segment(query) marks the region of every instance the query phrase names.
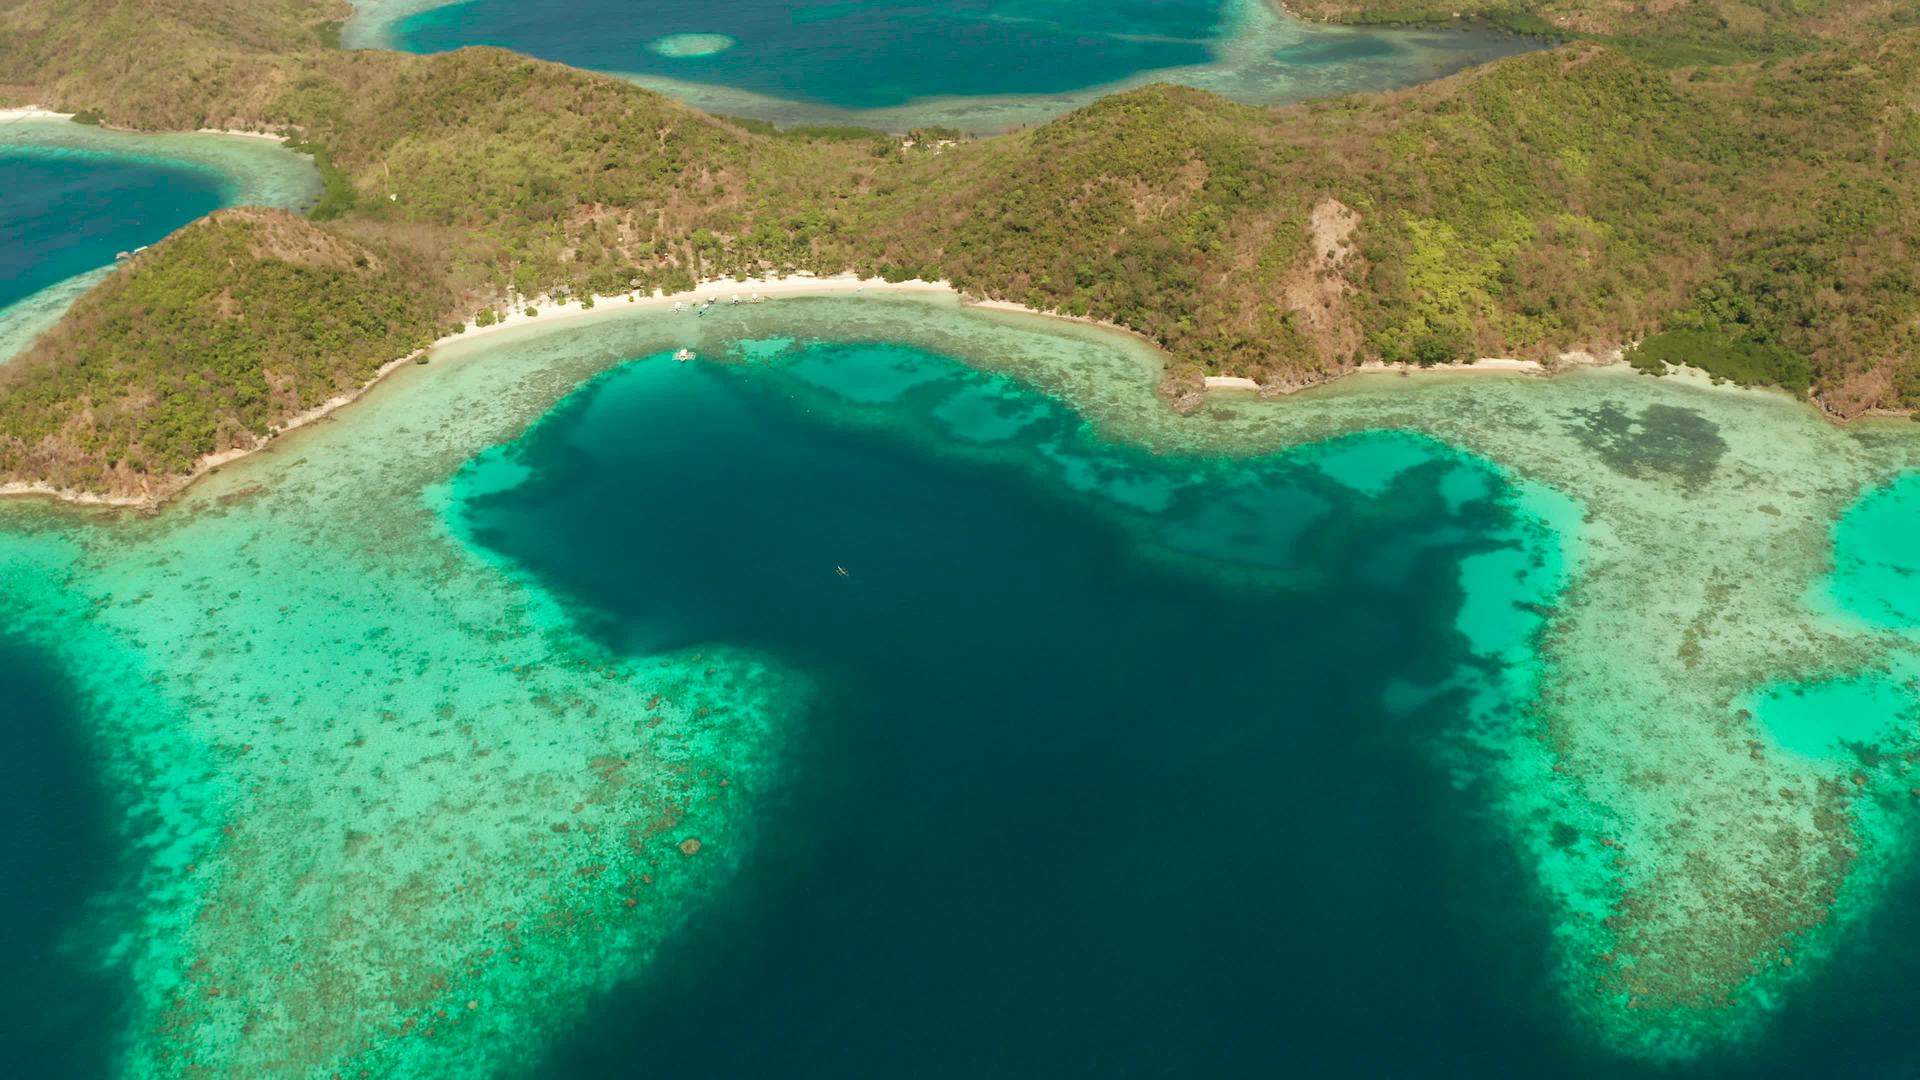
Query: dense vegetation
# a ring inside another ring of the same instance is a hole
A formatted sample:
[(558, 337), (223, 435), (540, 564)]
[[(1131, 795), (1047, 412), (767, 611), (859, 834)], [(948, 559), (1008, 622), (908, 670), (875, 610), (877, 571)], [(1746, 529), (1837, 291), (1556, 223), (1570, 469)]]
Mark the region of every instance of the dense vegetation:
[(81, 100), (112, 122), (157, 129), (187, 129), (235, 126), (277, 93), (299, 65), (299, 50), (319, 47), (328, 25), (336, 25), (351, 13), (347, 0), (0, 0), (0, 87), (31, 87), (37, 93), (6, 92), (9, 100)]
[(1627, 358), (1636, 367), (1653, 374), (1664, 374), (1669, 366), (1690, 366), (1711, 371), (1716, 377), (1751, 385), (1772, 385), (1803, 393), (1810, 388), (1811, 372), (1806, 358), (1781, 346), (1732, 340), (1716, 332), (1703, 330), (1671, 330), (1655, 334), (1638, 343), (1628, 351)]
[[(172, 0), (135, 6), (96, 0), (0, 0), (0, 31), (29, 52), (0, 55), (0, 78), (121, 125), (175, 127), (203, 119), (298, 133), (329, 179), (324, 224), (305, 228), (410, 268), (406, 289), (333, 267), (368, 323), (337, 367), (316, 353), (291, 358), (281, 314), (309, 310), (275, 291), (308, 285), (240, 262), (223, 271), (203, 258), (211, 233), (191, 229), (123, 272), (0, 382), (0, 476), (50, 477), (71, 418), (132, 388), (181, 396), (188, 419), (93, 426), (68, 451), (67, 481), (123, 486), (141, 470), (172, 471), (207, 446), (251, 438), (296, 402), (238, 386), (212, 395), (126, 363), (125, 344), (168, 309), (146, 307), (145, 291), (238, 288), (274, 317), (223, 325), (221, 373), (294, 371), (304, 385), (340, 386), (448, 323), (548, 292), (684, 287), (703, 277), (799, 269), (945, 277), (970, 292), (1127, 324), (1168, 348), (1177, 378), (1217, 370), (1299, 385), (1373, 358), (1427, 363), (1479, 355), (1534, 355), (1648, 339), (1638, 361), (1693, 363), (1730, 378), (1808, 389), (1836, 413), (1919, 406), (1920, 31), (1891, 32), (1908, 8), (1865, 0), (1797, 0), (1780, 11), (1701, 0), (1664, 9), (1582, 0), (1465, 8), (1552, 21), (1577, 42), (1407, 91), (1263, 110), (1168, 86), (1122, 93), (1030, 131), (959, 143), (836, 129), (785, 132), (703, 115), (621, 81), (479, 48), (436, 58), (336, 51), (321, 44), (335, 5), (287, 0), (256, 6), (223, 47), (194, 13), (232, 0)], [(183, 48), (221, 58), (159, 100), (147, 85), (54, 58), (49, 42), (105, 49), (73, 13), (95, 6), (145, 25), (195, 24)], [(1711, 44), (1733, 63), (1675, 65), (1687, 42)], [(1399, 9), (1362, 1), (1306, 6), (1351, 19)]]
[(1288, 0), (1287, 9), (1305, 18), (1360, 24), (1440, 23), (1468, 16), (1521, 32), (1608, 43), (1646, 60), (1667, 65), (1711, 64), (1800, 54), (1841, 42), (1856, 42), (1920, 24), (1920, 9), (1899, 0), (1663, 0), (1649, 3), (1630, 0), (1360, 0)]
[(27, 355), (0, 368), (0, 474), (91, 491), (146, 492), (191, 469), (199, 457), (232, 447), (251, 445), (287, 418), (364, 384), (381, 365), (433, 339), (433, 320), (447, 302), (412, 256), (381, 251), (278, 211), (247, 209), (218, 213), (181, 231), (88, 295)]

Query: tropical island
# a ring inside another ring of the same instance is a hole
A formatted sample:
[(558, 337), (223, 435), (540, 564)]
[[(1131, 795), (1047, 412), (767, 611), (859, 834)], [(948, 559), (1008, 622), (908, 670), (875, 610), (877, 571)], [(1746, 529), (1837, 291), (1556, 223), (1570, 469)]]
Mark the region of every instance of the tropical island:
[[(139, 129), (229, 128), (284, 133), (317, 155), (328, 192), (307, 218), (217, 217), (140, 260), (0, 376), (0, 477), (110, 495), (157, 490), (202, 457), (264, 436), (285, 419), (363, 383), (386, 361), (527, 299), (682, 291), (709, 279), (803, 272), (949, 281), (961, 293), (1115, 323), (1143, 335), (1170, 354), (1169, 392), (1216, 374), (1283, 388), (1314, 384), (1371, 361), (1433, 364), (1490, 356), (1538, 359), (1635, 345), (1641, 364), (1685, 363), (1745, 384), (1780, 386), (1841, 417), (1920, 404), (1910, 219), (1920, 127), (1910, 103), (1920, 43), (1894, 6), (1824, 4), (1813, 14), (1721, 19), (1712, 3), (1628, 16), (1603, 5), (1540, 4), (1516, 26), (1565, 34), (1567, 44), (1410, 90), (1262, 110), (1163, 85), (1121, 94), (1031, 130), (953, 142), (933, 133), (779, 130), (704, 115), (622, 81), (483, 48), (430, 57), (333, 49), (344, 5), (276, 4), (231, 14), (195, 4), (160, 4), (100, 19), (86, 6), (24, 3), (4, 13), (6, 96)], [(208, 388), (187, 415), (152, 425), (144, 407), (191, 368)], [(229, 278), (261, 306), (245, 325), (224, 325), (208, 275)], [(1358, 21), (1421, 16), (1389, 5), (1307, 5), (1306, 15)], [(157, 60), (131, 69), (105, 59), (129, 48)], [(224, 343), (215, 356), (191, 355), (212, 325)], [(293, 330), (343, 320), (345, 338)], [(395, 295), (396, 268), (422, 288)]]
[[(1853, 1052), (1896, 1063), (1905, 1037), (1920, 711), (1919, 485), (1920, 13), (1875, 0), (1467, 3), (1441, 11), (1372, 0), (1290, 3), (1292, 15), (1342, 27), (1455, 26), (1526, 35), (1513, 55), (1420, 85), (1265, 106), (1154, 82), (1003, 133), (801, 125), (708, 114), (628, 80), (481, 46), (431, 56), (345, 47), (355, 10), (336, 0), (17, 0), (0, 7), (0, 103), (127, 131), (264, 133), (313, 164), (311, 199), (223, 208), (122, 259), (0, 373), (0, 492), (0, 529), (0, 696), (27, 704), (22, 730), (84, 728), (127, 834), (115, 903), (89, 950), (133, 989), (80, 1024), (132, 1076), (623, 1074), (632, 1071), (915, 1073), (942, 1047), (957, 1075), (1093, 1069), (1088, 1037), (1146, 1070), (1422, 1072), (1799, 1075)], [(1240, 1038), (1282, 1029), (1318, 1056)], [(1398, 378), (1491, 359), (1470, 377)]]

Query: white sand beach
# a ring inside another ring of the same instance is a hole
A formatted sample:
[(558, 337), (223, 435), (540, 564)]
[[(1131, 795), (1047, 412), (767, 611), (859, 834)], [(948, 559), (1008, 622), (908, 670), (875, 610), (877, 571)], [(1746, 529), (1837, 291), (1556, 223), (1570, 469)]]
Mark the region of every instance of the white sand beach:
[(1362, 364), (1354, 370), (1361, 373), (1432, 374), (1465, 373), (1507, 373), (1544, 374), (1548, 368), (1538, 361), (1512, 358), (1490, 357), (1468, 361), (1422, 365), (1407, 363), (1390, 363), (1375, 361)]
[(75, 114), (57, 112), (37, 106), (26, 106), (0, 109), (0, 123), (6, 123), (33, 120), (70, 120)]
[(439, 347), (529, 326), (549, 327), (583, 323), (649, 309), (656, 310), (682, 303), (691, 319), (698, 304), (711, 299), (717, 304), (745, 303), (806, 296), (957, 294), (948, 283), (917, 280), (889, 282), (879, 278), (861, 279), (850, 274), (821, 278), (803, 273), (782, 278), (716, 279), (684, 292), (636, 297), (633, 293), (595, 297), (594, 307), (583, 307), (578, 298), (558, 300), (548, 297), (518, 304), (495, 323), (444, 336), (428, 347), (396, 358), (385, 364), (364, 384), (284, 420), (273, 432), (247, 446), (230, 448), (201, 458), (190, 473), (165, 483), (142, 495), (112, 496), (56, 488), (44, 483), (0, 483), (0, 497), (19, 496), (51, 498), (78, 505), (148, 509), (165, 502), (210, 472), (265, 448), (276, 436), (315, 423), (361, 397), (397, 369), (430, 356)]
[[(72, 120), (76, 114), (59, 112), (35, 105), (0, 109), (0, 124), (25, 121)], [(232, 136), (271, 140), (277, 142), (283, 142), (286, 135), (273, 132), (224, 128), (210, 128), (204, 127), (195, 130), (192, 134)], [(123, 130), (101, 124), (104, 130)]]
[[(274, 432), (248, 446), (231, 448), (202, 458), (191, 473), (142, 495), (113, 497), (54, 489), (44, 484), (0, 484), (0, 497), (14, 495), (51, 497), (78, 504), (148, 508), (163, 503), (209, 472), (264, 448), (277, 436), (319, 421), (363, 395), (400, 367), (430, 359), (441, 348), (519, 329), (579, 325), (641, 311), (681, 306), (689, 319), (695, 318), (699, 306), (711, 300), (715, 305), (751, 304), (791, 298), (839, 296), (945, 296), (965, 301), (968, 307), (1066, 320), (1140, 336), (1118, 324), (1034, 309), (1005, 300), (966, 300), (949, 282), (914, 279), (895, 282), (846, 274), (822, 277), (803, 272), (783, 277), (708, 280), (692, 290), (646, 295), (627, 293), (594, 297), (592, 307), (583, 306), (582, 298), (545, 296), (501, 306), (498, 320), (482, 327), (469, 321), (463, 331), (444, 335), (426, 348), (389, 361), (364, 385), (334, 397), (284, 421)], [(1551, 370), (1537, 361), (1508, 358), (1486, 358), (1473, 361), (1429, 366), (1370, 362), (1347, 374), (1487, 373), (1545, 375)], [(1206, 389), (1236, 392), (1262, 391), (1261, 383), (1248, 377), (1215, 375), (1204, 378)]]
[[(707, 299), (723, 306), (737, 301), (742, 304), (805, 296), (958, 294), (948, 282), (914, 279), (892, 283), (880, 278), (861, 279), (851, 274), (822, 277), (802, 272), (784, 277), (726, 278), (705, 281), (694, 289), (670, 294), (658, 292), (644, 296), (628, 293), (594, 297), (593, 307), (583, 307), (579, 297), (552, 298), (545, 296), (498, 309), (504, 316), (489, 326), (477, 326), (470, 321), (465, 332), (443, 336), (434, 343), (435, 347), (534, 324), (544, 326), (610, 317), (639, 310), (658, 309), (680, 303), (691, 311)], [(1006, 305), (1014, 310), (1029, 311), (1016, 305)]]

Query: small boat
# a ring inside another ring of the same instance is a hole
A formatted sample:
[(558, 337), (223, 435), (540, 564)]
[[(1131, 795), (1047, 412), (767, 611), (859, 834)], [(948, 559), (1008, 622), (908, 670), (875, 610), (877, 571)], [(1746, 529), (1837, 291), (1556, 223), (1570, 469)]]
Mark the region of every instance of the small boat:
[(684, 363), (695, 359), (696, 354), (691, 349), (682, 347), (673, 355), (676, 361)]
[(116, 260), (126, 260), (132, 258), (132, 252), (122, 250), (115, 255)]
[(676, 312), (683, 312), (687, 309), (685, 303), (681, 301), (675, 301), (673, 305), (672, 310)]
[(848, 577), (849, 573), (844, 566), (835, 566), (836, 574), (841, 577)]
[(736, 293), (731, 296), (729, 302), (730, 304), (737, 305), (742, 302), (740, 295)]

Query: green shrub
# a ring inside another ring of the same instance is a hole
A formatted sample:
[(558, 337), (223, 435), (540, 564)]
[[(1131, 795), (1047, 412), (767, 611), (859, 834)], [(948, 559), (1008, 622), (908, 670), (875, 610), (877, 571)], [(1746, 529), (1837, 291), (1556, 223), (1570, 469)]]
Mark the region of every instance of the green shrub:
[(1419, 338), (1412, 348), (1411, 357), (1414, 363), (1424, 367), (1453, 362), (1461, 358), (1465, 347), (1458, 336), (1440, 333), (1432, 333)]
[(444, 329), (449, 297), (428, 266), (401, 249), (372, 249), (368, 267), (354, 264), (356, 242), (335, 238), (295, 215), (249, 208), (221, 212), (178, 231), (85, 295), (66, 316), (64, 334), (48, 334), (8, 364), (0, 383), (0, 476), (33, 476), (98, 492), (126, 488), (125, 474), (162, 476), (186, 473), (200, 457), (268, 433), (290, 415), (362, 385), (384, 364), (424, 346)]
[(1812, 377), (1810, 361), (1805, 356), (1778, 345), (1733, 340), (1712, 330), (1669, 330), (1652, 336), (1630, 351), (1629, 360), (1643, 371), (1668, 364), (1685, 365), (1704, 370), (1715, 378), (1750, 386), (1777, 386), (1803, 395), (1810, 389)]
[(309, 218), (318, 221), (334, 220), (355, 208), (358, 202), (358, 192), (347, 175), (333, 163), (331, 156), (325, 147), (313, 142), (305, 142), (293, 136), (283, 140), (288, 149), (311, 156), (322, 181), (324, 193), (308, 213)]

